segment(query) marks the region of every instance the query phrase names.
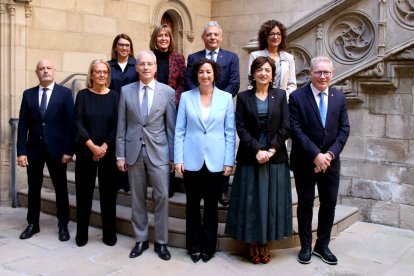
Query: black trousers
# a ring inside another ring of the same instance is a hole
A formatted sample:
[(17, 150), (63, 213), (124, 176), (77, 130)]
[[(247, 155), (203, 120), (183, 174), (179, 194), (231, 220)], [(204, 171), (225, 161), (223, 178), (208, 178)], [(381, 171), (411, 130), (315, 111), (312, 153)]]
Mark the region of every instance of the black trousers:
[(98, 174), (99, 187), (100, 203), (102, 223), (103, 239), (105, 241), (112, 242), (116, 237), (116, 203), (117, 185), (115, 180), (116, 162), (114, 155), (109, 152), (98, 161), (93, 161), (92, 156), (88, 155), (77, 154), (75, 173), (76, 189), (77, 217), (77, 230), (76, 239), (80, 241), (87, 241), (88, 237), (88, 229), (90, 218), (96, 178), (96, 174)]
[[(187, 204), (186, 211), (186, 244), (187, 250), (191, 253), (200, 253), (214, 254), (216, 250), (218, 222), (218, 209), (217, 209), (219, 192), (223, 181), (223, 172), (214, 173), (209, 171), (205, 165), (204, 165), (200, 171), (184, 171), (184, 183), (186, 191)], [(200, 207), (201, 199), (204, 199), (204, 208), (203, 215), (202, 217)]]
[(315, 184), (317, 184), (320, 204), (318, 216), (317, 237), (317, 244), (322, 247), (327, 247), (329, 243), (331, 231), (334, 220), (339, 185), (340, 175), (339, 171), (333, 172), (328, 171), (324, 173), (318, 173), (301, 171), (299, 172), (294, 172), (295, 181), (298, 198), (297, 218), (298, 220), (299, 235), (302, 247), (310, 247), (312, 243), (312, 233), (311, 229), (312, 225), (313, 207), (315, 196)]
[(67, 174), (66, 176), (67, 165), (62, 162), (62, 157), (59, 159), (54, 159), (50, 157), (44, 145), (41, 145), (41, 152), (39, 158), (35, 160), (28, 158), (29, 165), (27, 167), (28, 185), (29, 189), (28, 194), (28, 207), (27, 220), (29, 224), (39, 225), (41, 191), (43, 180), (43, 170), (46, 162), (55, 191), (56, 197), (56, 206), (57, 210), (58, 226), (66, 226), (69, 221), (69, 206), (67, 186)]

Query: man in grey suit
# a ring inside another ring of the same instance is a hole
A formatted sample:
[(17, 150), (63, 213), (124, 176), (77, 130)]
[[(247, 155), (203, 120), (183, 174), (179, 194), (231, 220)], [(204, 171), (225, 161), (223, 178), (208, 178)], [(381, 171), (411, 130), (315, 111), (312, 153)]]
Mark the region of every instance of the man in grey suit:
[(157, 68), (156, 58), (153, 52), (148, 51), (138, 53), (136, 67), (140, 80), (122, 87), (120, 96), (116, 146), (117, 166), (122, 171), (128, 171), (129, 182), (131, 187), (132, 207), (132, 223), (135, 234), (136, 243), (129, 256), (133, 258), (140, 256), (149, 247), (148, 238), (148, 220), (146, 200), (147, 190), (147, 183), (151, 184), (153, 189), (152, 193), (155, 200), (154, 209), (155, 239), (154, 250), (162, 260), (169, 260), (171, 256), (166, 245), (168, 241), (168, 198), (169, 174), (173, 169), (173, 154), (174, 132), (176, 116), (175, 97), (175, 91), (170, 87), (159, 82), (154, 79)]

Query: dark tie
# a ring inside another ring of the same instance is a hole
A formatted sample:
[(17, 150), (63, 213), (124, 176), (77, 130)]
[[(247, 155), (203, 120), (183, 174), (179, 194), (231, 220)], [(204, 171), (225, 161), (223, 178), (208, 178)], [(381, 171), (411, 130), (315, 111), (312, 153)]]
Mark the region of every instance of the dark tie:
[(326, 118), (326, 113), (327, 113), (325, 100), (324, 97), (324, 92), (320, 92), (319, 94), (320, 98), (319, 107), (319, 112), (320, 114), (323, 127), (325, 128)]
[(47, 105), (47, 92), (48, 88), (42, 88), (43, 92), (40, 105), (39, 109), (41, 116), (42, 119), (44, 119), (46, 111)]
[(141, 106), (141, 114), (143, 118), (144, 122), (147, 118), (148, 114), (148, 101), (147, 90), (147, 86), (144, 86), (144, 92), (142, 101)]

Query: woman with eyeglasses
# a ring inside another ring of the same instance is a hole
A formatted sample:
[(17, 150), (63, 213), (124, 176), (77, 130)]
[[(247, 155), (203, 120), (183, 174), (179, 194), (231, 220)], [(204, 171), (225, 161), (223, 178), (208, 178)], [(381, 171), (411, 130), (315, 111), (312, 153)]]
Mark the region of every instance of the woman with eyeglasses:
[(116, 185), (114, 177), (116, 170), (115, 145), (118, 111), (118, 93), (108, 88), (110, 82), (111, 68), (107, 62), (100, 59), (91, 61), (87, 76), (87, 88), (78, 92), (75, 103), (75, 145), (76, 161), (75, 174), (77, 214), (77, 223), (76, 244), (83, 247), (88, 241), (88, 229), (95, 186), (96, 175), (98, 175), (100, 201), (103, 234), (102, 241), (107, 245), (112, 246), (116, 244), (117, 240), (115, 222), (116, 224)]
[(290, 175), (287, 151), (285, 142), (289, 137), (289, 113), (285, 90), (272, 88), (275, 72), (275, 65), (272, 58), (263, 56), (255, 59), (251, 66), (251, 73), (249, 80), (253, 88), (244, 92), (240, 92), (237, 97), (236, 112), (236, 123), (237, 133), (240, 139), (236, 160), (237, 164), (231, 191), (231, 198), (227, 218), (225, 233), (247, 244), (249, 260), (254, 264), (266, 264), (270, 262), (270, 256), (267, 244), (269, 241), (280, 240), (293, 234), (292, 219), (292, 205)]
[(258, 35), (259, 50), (251, 53), (250, 56), (248, 66), (248, 75), (251, 75), (250, 68), (253, 61), (260, 56), (266, 56), (271, 58), (274, 60), (276, 67), (275, 78), (273, 83), (273, 87), (282, 89), (286, 91), (287, 96), (297, 88), (294, 58), (293, 56), (285, 51), (286, 45), (286, 27), (280, 22), (276, 20), (268, 20), (261, 25)]
[[(131, 38), (127, 34), (121, 33), (114, 38), (112, 45), (111, 58), (108, 62), (111, 68), (111, 82), (109, 88), (116, 91), (119, 95), (121, 90), (122, 86), (138, 81), (139, 77), (136, 68), (136, 60), (134, 56), (134, 49), (133, 44)], [(130, 191), (127, 172), (116, 171), (116, 174), (117, 189), (122, 189), (126, 192)]]

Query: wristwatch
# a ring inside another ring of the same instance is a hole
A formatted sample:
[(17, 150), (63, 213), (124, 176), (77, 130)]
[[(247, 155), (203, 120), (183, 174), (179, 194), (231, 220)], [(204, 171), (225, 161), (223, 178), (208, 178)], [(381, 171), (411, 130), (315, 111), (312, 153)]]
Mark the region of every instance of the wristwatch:
[(267, 151), (273, 154), (275, 154), (276, 150), (273, 148), (271, 148)]

